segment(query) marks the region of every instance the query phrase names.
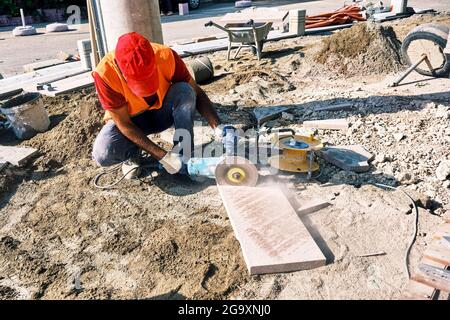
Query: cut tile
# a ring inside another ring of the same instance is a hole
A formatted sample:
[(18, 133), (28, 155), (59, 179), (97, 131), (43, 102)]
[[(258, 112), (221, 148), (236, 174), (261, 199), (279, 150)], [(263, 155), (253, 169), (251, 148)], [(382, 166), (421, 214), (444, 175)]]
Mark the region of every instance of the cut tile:
[(233, 227), (236, 237), (240, 242), (244, 257), (250, 274), (260, 274), (288, 272), (315, 268), (326, 265), (326, 259), (316, 243), (281, 190), (277, 188), (249, 187), (239, 187), (219, 186), (219, 191)]

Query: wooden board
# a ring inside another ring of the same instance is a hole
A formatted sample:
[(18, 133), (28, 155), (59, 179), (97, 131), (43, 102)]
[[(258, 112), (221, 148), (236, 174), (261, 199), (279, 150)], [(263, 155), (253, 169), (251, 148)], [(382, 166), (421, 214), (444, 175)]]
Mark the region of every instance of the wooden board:
[(325, 257), (281, 190), (274, 188), (219, 186), (219, 191), (233, 227), (236, 237), (240, 242), (244, 257), (250, 274), (261, 274), (287, 272), (316, 268), (326, 264)]
[(10, 163), (13, 165), (17, 166), (21, 166), (25, 164), (30, 158), (37, 154), (38, 150), (32, 148), (28, 148), (4, 146), (0, 146), (0, 161), (5, 161)]
[(425, 264), (420, 264), (420, 270), (415, 274), (412, 277), (413, 280), (445, 292), (450, 293), (450, 271), (438, 268), (439, 267), (432, 266)]
[(401, 300), (428, 300), (432, 299), (435, 294), (436, 290), (435, 288), (429, 286), (419, 282), (412, 280), (410, 280), (407, 287), (405, 292), (403, 294)]
[(444, 223), (440, 225), (439, 224), (437, 231), (435, 235), (438, 239), (442, 238), (444, 236), (450, 236), (450, 223)]
[(447, 244), (445, 239), (441, 237), (440, 239), (436, 240), (435, 239), (429, 247), (428, 247), (423, 256), (428, 259), (435, 262), (446, 266), (450, 266), (450, 250)]

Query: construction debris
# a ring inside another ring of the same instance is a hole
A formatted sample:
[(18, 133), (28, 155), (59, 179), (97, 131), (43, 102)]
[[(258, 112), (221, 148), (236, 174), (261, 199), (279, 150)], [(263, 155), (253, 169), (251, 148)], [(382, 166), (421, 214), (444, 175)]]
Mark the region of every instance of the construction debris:
[(450, 160), (442, 160), (436, 170), (436, 176), (439, 180), (444, 181), (450, 178)]
[(253, 113), (256, 119), (258, 124), (260, 125), (270, 120), (276, 119), (278, 117), (284, 112), (290, 109), (287, 107), (281, 106), (283, 107), (271, 107), (257, 108), (253, 109)]
[(322, 129), (331, 130), (344, 130), (342, 131), (348, 130), (349, 124), (347, 120), (348, 119), (330, 119), (328, 120), (303, 121), (303, 127), (306, 128)]
[(0, 162), (7, 162), (15, 166), (23, 166), (32, 158), (38, 153), (37, 149), (30, 148), (16, 147), (4, 146), (0, 146)]

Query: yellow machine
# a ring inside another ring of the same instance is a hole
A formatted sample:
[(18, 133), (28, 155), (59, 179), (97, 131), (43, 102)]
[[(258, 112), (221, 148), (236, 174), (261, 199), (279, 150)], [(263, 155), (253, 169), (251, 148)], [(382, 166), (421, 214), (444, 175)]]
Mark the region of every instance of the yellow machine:
[(320, 151), (323, 147), (322, 143), (312, 135), (308, 136), (296, 135), (289, 134), (291, 135), (274, 135), (272, 138), (272, 144), (276, 147), (281, 150), (281, 154), (272, 156), (269, 160), (269, 164), (274, 168), (284, 171), (300, 173), (307, 173), (310, 175), (319, 169), (319, 165), (315, 160), (315, 152)]

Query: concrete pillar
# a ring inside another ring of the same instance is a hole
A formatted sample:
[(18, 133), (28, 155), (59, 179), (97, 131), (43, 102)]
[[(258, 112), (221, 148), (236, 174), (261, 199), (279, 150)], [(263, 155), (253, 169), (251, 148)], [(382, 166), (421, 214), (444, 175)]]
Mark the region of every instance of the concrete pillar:
[(163, 44), (163, 39), (158, 0), (95, 0), (100, 3), (105, 31), (107, 51), (115, 50), (118, 39), (123, 34), (131, 32), (137, 32), (143, 35), (152, 42)]
[(305, 34), (305, 32), (306, 10), (290, 10), (289, 13), (289, 32), (296, 35), (301, 36)]

